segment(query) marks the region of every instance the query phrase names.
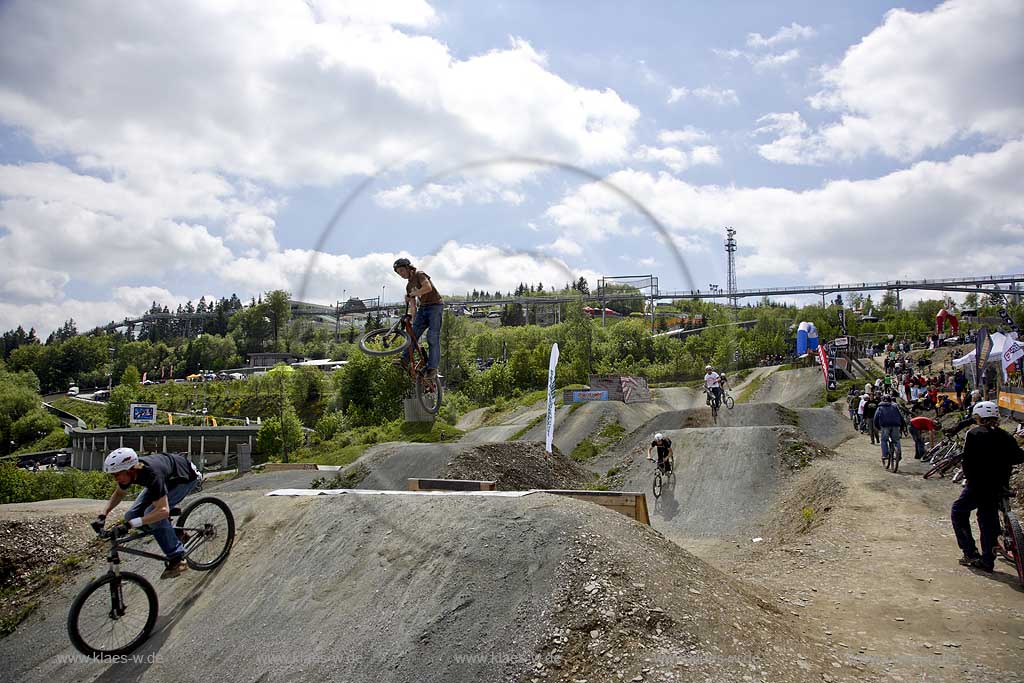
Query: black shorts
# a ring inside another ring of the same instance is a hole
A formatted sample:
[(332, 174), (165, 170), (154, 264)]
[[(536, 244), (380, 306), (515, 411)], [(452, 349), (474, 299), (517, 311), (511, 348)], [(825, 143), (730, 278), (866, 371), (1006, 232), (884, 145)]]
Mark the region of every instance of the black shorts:
[(665, 472), (671, 471), (672, 467), (670, 458), (659, 458), (657, 462), (658, 468)]

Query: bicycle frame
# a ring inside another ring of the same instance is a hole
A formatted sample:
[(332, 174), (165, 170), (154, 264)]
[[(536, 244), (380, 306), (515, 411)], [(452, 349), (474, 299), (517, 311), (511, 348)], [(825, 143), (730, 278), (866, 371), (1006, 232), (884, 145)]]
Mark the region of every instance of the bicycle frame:
[[(427, 365), (427, 355), (420, 344), (413, 332), (412, 319), (407, 313), (399, 319), (391, 329), (395, 332), (402, 330), (407, 334), (411, 342), (408, 348), (403, 354), (407, 359), (409, 363), (409, 373), (415, 382), (416, 374)], [(419, 361), (415, 360), (417, 355), (419, 356)]]
[[(168, 561), (164, 554), (157, 554), (134, 548), (127, 545), (153, 535), (151, 530), (132, 532), (127, 536), (112, 537), (108, 531), (105, 538), (111, 541), (111, 548), (107, 556), (108, 562), (111, 566), (110, 570), (117, 575), (116, 565), (120, 565), (120, 552), (163, 562)], [(198, 534), (189, 539), (188, 543), (183, 544), (185, 548), (184, 556), (188, 556), (200, 542), (201, 536)], [(185, 527), (184, 530), (190, 530), (194, 532), (201, 531), (197, 528), (189, 528)]]

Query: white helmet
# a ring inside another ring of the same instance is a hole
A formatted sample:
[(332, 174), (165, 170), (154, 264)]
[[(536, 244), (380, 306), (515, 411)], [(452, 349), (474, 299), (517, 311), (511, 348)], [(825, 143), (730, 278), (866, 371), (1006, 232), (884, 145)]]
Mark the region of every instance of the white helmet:
[(707, 370), (705, 371), (709, 371), (713, 370), (713, 366), (711, 365), (706, 365), (705, 369)]
[(655, 440), (659, 441), (664, 439), (664, 435), (661, 433), (656, 433), (654, 437)]
[(127, 447), (121, 447), (111, 452), (105, 459), (103, 467), (103, 472), (111, 474), (132, 469), (139, 463), (139, 457), (134, 449)]
[(981, 401), (974, 406), (972, 413), (972, 415), (980, 417), (984, 419), (989, 418), (999, 417), (999, 410), (997, 404), (991, 401)]

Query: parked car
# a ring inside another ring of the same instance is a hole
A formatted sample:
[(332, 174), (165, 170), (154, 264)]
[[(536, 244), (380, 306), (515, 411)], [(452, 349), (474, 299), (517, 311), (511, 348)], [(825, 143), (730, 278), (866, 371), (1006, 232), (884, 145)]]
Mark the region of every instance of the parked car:
[(70, 396), (78, 396), (79, 394), (79, 387), (77, 386), (71, 386), (68, 390), (67, 395)]
[(500, 311), (490, 311), (492, 312), (488, 312), (487, 317), (490, 318), (500, 318), (502, 314)]

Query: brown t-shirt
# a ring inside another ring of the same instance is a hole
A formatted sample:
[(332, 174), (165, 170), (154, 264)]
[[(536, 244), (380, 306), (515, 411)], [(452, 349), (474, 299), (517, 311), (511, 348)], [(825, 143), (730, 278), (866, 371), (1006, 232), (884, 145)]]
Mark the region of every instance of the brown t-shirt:
[[(407, 294), (410, 294), (413, 290), (418, 289), (425, 285), (430, 278), (425, 272), (418, 271), (414, 271), (408, 280), (406, 288)], [(442, 304), (443, 299), (431, 282), (432, 289), (426, 294), (420, 297), (419, 305)]]

